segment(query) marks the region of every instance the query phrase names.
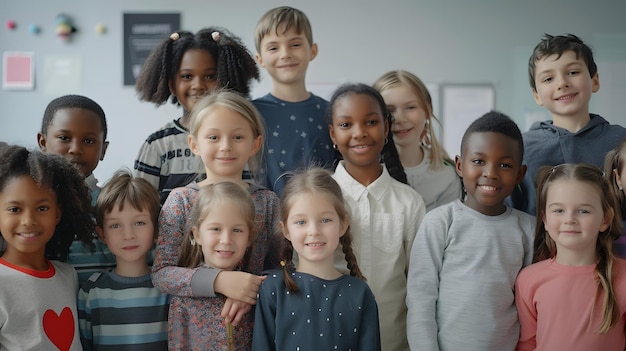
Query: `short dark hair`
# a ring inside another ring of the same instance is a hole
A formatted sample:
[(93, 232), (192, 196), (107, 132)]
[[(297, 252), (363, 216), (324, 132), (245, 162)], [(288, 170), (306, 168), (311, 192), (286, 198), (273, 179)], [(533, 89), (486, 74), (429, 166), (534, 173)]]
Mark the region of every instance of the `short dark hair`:
[(56, 112), (63, 109), (80, 108), (94, 112), (99, 117), (101, 124), (104, 137), (102, 141), (106, 140), (108, 131), (105, 113), (99, 104), (87, 97), (79, 95), (64, 95), (53, 100), (48, 104), (45, 110), (42, 122), (41, 131), (42, 134), (46, 136), (48, 128), (52, 122), (53, 119)]
[(595, 76), (597, 72), (597, 66), (593, 58), (593, 54), (591, 48), (583, 42), (580, 38), (575, 35), (571, 34), (555, 36), (545, 33), (542, 39), (535, 47), (532, 54), (529, 59), (529, 65), (528, 69), (529, 79), (532, 90), (536, 91), (535, 72), (535, 66), (536, 62), (548, 56), (557, 55), (559, 59), (565, 51), (573, 51), (576, 55), (577, 59), (581, 57), (586, 64), (591, 77)]
[(475, 133), (490, 132), (502, 134), (514, 140), (518, 145), (519, 152), (518, 156), (521, 163), (523, 159), (524, 146), (521, 132), (516, 123), (509, 117), (503, 113), (492, 110), (479, 118), (472, 122), (463, 135), (461, 145), (461, 155), (463, 154), (463, 150), (470, 136)]

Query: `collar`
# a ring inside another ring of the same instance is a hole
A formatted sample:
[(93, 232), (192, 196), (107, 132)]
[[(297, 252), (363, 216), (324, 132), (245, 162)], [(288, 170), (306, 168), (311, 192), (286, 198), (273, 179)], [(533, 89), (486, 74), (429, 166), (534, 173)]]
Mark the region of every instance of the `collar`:
[(87, 177), (85, 178), (85, 182), (91, 192), (98, 190), (98, 180), (96, 179), (94, 174), (92, 173)]
[(364, 195), (371, 194), (375, 199), (380, 201), (388, 191), (389, 188), (393, 180), (389, 174), (385, 166), (381, 165), (383, 170), (381, 175), (376, 180), (366, 187), (357, 181), (348, 173), (343, 164), (344, 161), (340, 161), (337, 166), (334, 174), (335, 178), (340, 185), (345, 195), (350, 197), (357, 201)]

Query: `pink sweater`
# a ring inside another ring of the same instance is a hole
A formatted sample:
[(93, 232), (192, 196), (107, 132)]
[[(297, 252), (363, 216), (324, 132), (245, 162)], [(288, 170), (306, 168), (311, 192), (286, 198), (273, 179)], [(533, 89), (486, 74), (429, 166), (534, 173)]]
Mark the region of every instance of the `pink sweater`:
[[(517, 350), (562, 350), (577, 351), (599, 350), (608, 351), (615, 350), (624, 351), (626, 342), (625, 332), (626, 300), (626, 260), (617, 259), (613, 267), (613, 282), (621, 317), (617, 325), (604, 335), (596, 332), (601, 322), (602, 294), (594, 305), (594, 298), (598, 286), (595, 273), (595, 265), (583, 266), (566, 266), (556, 263), (553, 258), (527, 266), (518, 275), (515, 286), (516, 301), (521, 327)], [(593, 321), (589, 327), (589, 318), (593, 307)]]

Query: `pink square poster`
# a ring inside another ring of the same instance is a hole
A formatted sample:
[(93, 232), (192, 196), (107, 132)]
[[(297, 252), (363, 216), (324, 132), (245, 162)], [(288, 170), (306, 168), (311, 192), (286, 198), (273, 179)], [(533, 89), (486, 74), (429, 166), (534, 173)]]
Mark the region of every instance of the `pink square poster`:
[(34, 87), (34, 63), (33, 52), (4, 52), (3, 57), (3, 65), (2, 86), (4, 90), (16, 89), (25, 90), (32, 90)]

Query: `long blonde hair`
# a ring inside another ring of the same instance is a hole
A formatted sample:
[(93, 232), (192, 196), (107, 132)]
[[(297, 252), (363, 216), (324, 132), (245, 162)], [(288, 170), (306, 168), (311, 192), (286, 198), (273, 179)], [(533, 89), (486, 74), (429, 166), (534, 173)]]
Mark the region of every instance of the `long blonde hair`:
[(616, 198), (601, 170), (590, 164), (562, 164), (554, 167), (548, 166), (540, 168), (537, 179), (537, 212), (533, 262), (538, 262), (547, 259), (556, 257), (557, 249), (556, 244), (547, 231), (543, 222), (546, 214), (547, 193), (551, 184), (559, 180), (574, 180), (586, 183), (597, 190), (600, 195), (603, 213), (607, 216), (611, 216), (610, 224), (606, 230), (599, 233), (596, 243), (596, 257), (598, 261), (595, 270), (598, 282), (598, 289), (596, 298), (604, 292), (602, 302), (602, 321), (598, 331), (604, 334), (617, 324), (620, 318), (620, 313), (613, 285), (613, 265), (616, 259), (613, 250), (613, 242), (621, 236), (622, 224)]
[(381, 93), (392, 88), (402, 86), (408, 87), (417, 98), (421, 107), (425, 110), (427, 116), (426, 119), (425, 133), (422, 137), (422, 144), (430, 149), (431, 157), (430, 168), (434, 170), (441, 169), (445, 163), (454, 164), (445, 150), (438, 140), (433, 125), (433, 121), (440, 125), (439, 121), (433, 113), (432, 98), (425, 84), (415, 75), (409, 72), (402, 70), (388, 71), (375, 81), (373, 87)]

